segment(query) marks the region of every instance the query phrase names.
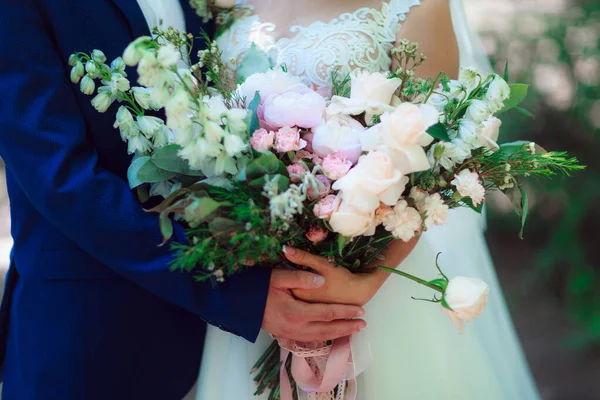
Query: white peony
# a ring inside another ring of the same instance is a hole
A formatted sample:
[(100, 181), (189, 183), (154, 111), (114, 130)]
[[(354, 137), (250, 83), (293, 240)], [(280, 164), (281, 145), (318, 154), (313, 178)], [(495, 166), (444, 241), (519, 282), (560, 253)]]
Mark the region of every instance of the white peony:
[(312, 146), (315, 153), (321, 157), (325, 157), (328, 155), (339, 151), (347, 158), (355, 164), (361, 155), (361, 150), (360, 135), (365, 129), (360, 123), (350, 116), (339, 114), (329, 116), (313, 129), (313, 133)]
[(443, 300), (448, 307), (442, 306), (443, 313), (450, 318), (450, 319), (461, 335), (464, 331), (464, 322), (470, 323), (476, 318), (480, 316), (487, 304), (489, 290), (489, 286), (480, 279), (460, 277), (456, 277), (450, 280), (443, 296)]
[(254, 74), (248, 77), (243, 84), (239, 85), (237, 90), (240, 95), (246, 99), (247, 105), (252, 101), (256, 93), (259, 92), (261, 97), (261, 102), (263, 102), (272, 95), (280, 94), (293, 85), (300, 83), (300, 78), (294, 75), (288, 73), (279, 68), (275, 68), (264, 73), (260, 73)]
[(469, 170), (463, 170), (457, 175), (455, 175), (455, 179), (451, 181), (451, 184), (455, 186), (458, 192), (461, 196), (470, 198), (475, 206), (477, 206), (485, 201), (485, 189), (480, 182), (480, 179), (478, 174)]
[(388, 111), (392, 111), (391, 103), (392, 97), (401, 84), (401, 80), (398, 78), (389, 79), (387, 73), (376, 72), (372, 73), (365, 71), (355, 70), (351, 76), (351, 93), (350, 98), (335, 96), (331, 99), (331, 103), (327, 110), (329, 114), (344, 114), (357, 115), (365, 112), (365, 121), (370, 122), (373, 116)]

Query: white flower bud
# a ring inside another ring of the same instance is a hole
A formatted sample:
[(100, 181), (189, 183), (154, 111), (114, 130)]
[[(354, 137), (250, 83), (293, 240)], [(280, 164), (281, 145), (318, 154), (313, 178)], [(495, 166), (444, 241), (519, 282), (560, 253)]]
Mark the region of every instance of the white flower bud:
[(146, 109), (150, 108), (150, 90), (146, 88), (140, 87), (133, 87), (132, 90), (135, 100), (138, 104), (141, 107), (146, 110)]
[(96, 65), (94, 61), (91, 60), (86, 63), (85, 68), (86, 71), (91, 78), (98, 78), (100, 72)]
[(175, 46), (171, 44), (166, 44), (168, 45), (161, 46), (158, 52), (157, 57), (158, 61), (163, 68), (169, 68), (175, 65), (180, 61), (181, 57), (180, 52)]
[(507, 82), (501, 77), (499, 75), (495, 75), (487, 91), (486, 97), (488, 101), (493, 108), (493, 111), (497, 111), (501, 109), (504, 105), (504, 101), (508, 99), (511, 95), (511, 91), (509, 86)]
[(98, 93), (92, 100), (91, 102), (93, 106), (98, 112), (102, 113), (106, 112), (109, 107), (111, 106), (115, 99), (111, 93), (107, 91), (103, 91)]
[(480, 316), (487, 304), (487, 299), (489, 291), (489, 287), (486, 283), (479, 279), (460, 277), (455, 277), (449, 281), (442, 300), (444, 305), (442, 308), (443, 313), (450, 318), (457, 329), (462, 334), (464, 330), (464, 322), (472, 323), (475, 318)]
[(131, 113), (128, 108), (124, 106), (120, 106), (116, 114), (116, 120), (113, 126), (114, 128), (128, 126), (133, 125), (133, 117)]
[(104, 53), (100, 50), (96, 50), (98, 49), (92, 51), (92, 59), (97, 62), (101, 64), (103, 64), (107, 59)]
[(137, 65), (142, 58), (146, 50), (148, 43), (152, 41), (152, 38), (148, 36), (142, 36), (133, 42), (128, 45), (123, 54), (123, 61), (129, 66), (133, 66)]
[(79, 61), (78, 60), (74, 67), (71, 69), (70, 78), (73, 83), (79, 83), (80, 79), (83, 77), (84, 73), (84, 68), (83, 64)]
[(82, 79), (80, 83), (80, 89), (82, 93), (86, 95), (90, 95), (94, 93), (95, 89), (95, 83), (93, 79), (88, 75), (85, 75)]
[(110, 67), (113, 72), (119, 72), (121, 75), (126, 76), (125, 69), (126, 65), (122, 58), (120, 57), (119, 57), (112, 61)]
[(164, 122), (160, 119), (156, 117), (150, 116), (139, 116), (136, 118), (138, 126), (141, 131), (146, 137), (151, 138), (155, 135), (154, 134), (164, 126)]
[(77, 54), (71, 54), (68, 60), (68, 65), (72, 67), (74, 67), (77, 63), (79, 60), (79, 58)]

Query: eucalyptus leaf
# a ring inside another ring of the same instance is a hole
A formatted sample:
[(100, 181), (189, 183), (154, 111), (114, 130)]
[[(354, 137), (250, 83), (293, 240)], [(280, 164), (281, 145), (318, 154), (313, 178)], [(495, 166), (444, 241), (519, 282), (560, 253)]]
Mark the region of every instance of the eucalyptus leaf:
[(263, 73), (269, 70), (273, 66), (266, 52), (257, 47), (255, 43), (253, 43), (241, 61), (237, 69), (236, 75), (238, 84), (242, 83), (250, 76), (257, 73)]
[(535, 119), (535, 115), (528, 110), (525, 109), (519, 106), (515, 107), (515, 111), (516, 110), (522, 114), (528, 117), (533, 118)]
[(142, 182), (146, 183), (150, 183), (161, 182), (174, 178), (177, 174), (176, 172), (168, 171), (162, 169), (157, 166), (153, 163), (151, 159), (147, 159), (139, 169), (137, 173), (137, 179)]
[(130, 165), (127, 172), (127, 176), (129, 184), (130, 189), (133, 189), (145, 183), (138, 178), (138, 173), (140, 169), (144, 164), (150, 160), (150, 156), (144, 156), (140, 157), (134, 159)]
[(284, 175), (287, 171), (284, 164), (278, 159), (276, 155), (271, 152), (264, 152), (256, 159), (251, 162), (247, 167), (245, 171), (247, 179), (256, 179), (264, 176), (265, 175), (272, 175), (279, 174), (283, 172)]
[(257, 91), (249, 105), (250, 119), (248, 126), (248, 138), (250, 138), (254, 132), (260, 128), (259, 117), (258, 119), (257, 111), (261, 101), (261, 97), (258, 91)]
[(451, 140), (448, 134), (448, 133), (447, 129), (445, 125), (441, 123), (437, 123), (429, 128), (427, 131), (428, 134), (434, 138), (442, 141), (449, 142)]
[(529, 208), (529, 202), (527, 193), (523, 185), (519, 185), (519, 189), (521, 193), (522, 201), (521, 200), (522, 206), (521, 205), (522, 210), (520, 215), (521, 219), (521, 228), (519, 236), (521, 240), (522, 239), (523, 239), (524, 230), (526, 221), (528, 216)]
[(525, 84), (510, 84), (511, 93), (510, 98), (504, 101), (504, 107), (497, 113), (499, 114), (510, 110), (516, 107), (523, 102), (526, 97), (528, 93), (529, 86)]
[(181, 147), (173, 144), (161, 148), (155, 151), (151, 158), (153, 163), (158, 167), (164, 170), (190, 176), (203, 176), (203, 172), (196, 170), (192, 170), (189, 166), (188, 162), (180, 157), (179, 154)]
[[(527, 141), (513, 141), (515, 142), (504, 143), (499, 146), (504, 155), (508, 157), (518, 152), (527, 150), (527, 149), (531, 142)], [(544, 154), (548, 152), (536, 143), (534, 143), (535, 149), (536, 154)]]
[(161, 233), (163, 236), (163, 241), (161, 245), (161, 246), (165, 244), (170, 240), (173, 235), (173, 224), (167, 213), (161, 213), (160, 218), (160, 229)]
[(519, 235), (520, 238), (523, 239), (524, 228), (526, 220), (528, 215), (529, 209), (529, 203), (527, 194), (522, 184), (518, 184), (514, 187), (509, 189), (504, 190), (503, 192), (509, 199), (513, 205), (514, 210), (521, 218), (521, 229)]
[(209, 197), (203, 197), (201, 198), (197, 198), (189, 205), (185, 208), (185, 212), (184, 216), (185, 220), (189, 223), (190, 227), (195, 228), (199, 226), (203, 222), (212, 214), (223, 205), (223, 204), (216, 201)]

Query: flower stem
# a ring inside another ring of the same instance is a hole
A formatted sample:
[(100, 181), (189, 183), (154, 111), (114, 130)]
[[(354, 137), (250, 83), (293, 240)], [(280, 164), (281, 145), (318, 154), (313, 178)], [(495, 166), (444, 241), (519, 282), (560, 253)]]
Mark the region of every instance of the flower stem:
[(430, 283), (424, 280), (402, 271), (386, 267), (380, 266), (378, 268), (385, 271), (398, 275), (402, 276), (415, 282), (430, 288), (439, 292), (443, 294), (444, 290), (440, 287), (436, 285)]

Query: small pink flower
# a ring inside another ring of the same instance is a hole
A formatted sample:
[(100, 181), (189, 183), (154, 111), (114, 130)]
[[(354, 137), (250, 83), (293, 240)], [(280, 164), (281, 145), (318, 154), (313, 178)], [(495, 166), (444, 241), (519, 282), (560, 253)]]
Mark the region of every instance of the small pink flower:
[(335, 180), (339, 179), (347, 174), (353, 165), (351, 161), (346, 158), (342, 152), (339, 151), (334, 153), (329, 154), (323, 159), (322, 166), (324, 174), (331, 180)]
[(455, 179), (450, 182), (454, 185), (461, 196), (471, 198), (473, 205), (477, 206), (485, 201), (485, 189), (481, 183), (478, 174), (469, 170), (463, 170), (457, 175), (455, 175)]
[(302, 149), (306, 146), (306, 142), (300, 138), (299, 130), (296, 128), (290, 128), (288, 125), (279, 129), (275, 135), (275, 148), (277, 152), (286, 152), (297, 151)]
[(326, 176), (322, 175), (315, 175), (316, 180), (315, 185), (308, 185), (307, 195), (308, 199), (312, 201), (326, 196), (330, 193), (331, 189), (331, 184), (329, 180)]
[(290, 181), (296, 183), (301, 182), (307, 170), (303, 165), (297, 163), (293, 163), (295, 164), (289, 165), (286, 168), (290, 176)]
[(255, 131), (250, 139), (250, 143), (252, 148), (257, 151), (264, 152), (269, 150), (273, 147), (275, 135), (274, 132), (269, 132), (262, 128)]
[(313, 245), (315, 245), (321, 242), (327, 238), (328, 234), (327, 230), (320, 226), (312, 226), (309, 231), (306, 235), (307, 239), (313, 243)]
[(317, 217), (321, 219), (325, 219), (331, 216), (335, 210), (339, 202), (338, 196), (333, 195), (328, 195), (321, 200), (313, 207), (313, 212)]
[(296, 151), (295, 156), (293, 162), (296, 163), (304, 159), (312, 160), (314, 155), (308, 151), (306, 150), (301, 150), (297, 152)]
[(314, 136), (314, 134), (313, 133), (309, 131), (309, 133), (306, 133), (302, 135), (302, 139), (304, 139), (307, 143), (306, 150), (310, 152), (313, 152), (312, 143)]

